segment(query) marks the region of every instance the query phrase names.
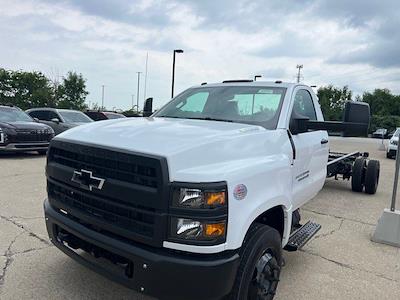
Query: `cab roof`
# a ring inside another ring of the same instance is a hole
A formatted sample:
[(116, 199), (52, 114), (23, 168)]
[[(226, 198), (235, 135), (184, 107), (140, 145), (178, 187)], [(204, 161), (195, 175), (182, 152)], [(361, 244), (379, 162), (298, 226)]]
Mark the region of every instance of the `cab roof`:
[(265, 87), (281, 87), (289, 89), (298, 86), (309, 86), (299, 83), (294, 83), (278, 81), (254, 81), (250, 80), (246, 81), (242, 80), (229, 80), (219, 83), (204, 83), (200, 85), (193, 86), (192, 88), (199, 88), (214, 87), (235, 86), (247, 86), (252, 87), (250, 86)]

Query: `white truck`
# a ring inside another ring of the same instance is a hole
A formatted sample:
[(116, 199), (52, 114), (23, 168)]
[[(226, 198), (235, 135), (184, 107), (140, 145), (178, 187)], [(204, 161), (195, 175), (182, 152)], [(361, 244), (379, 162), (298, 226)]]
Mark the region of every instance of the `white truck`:
[[(64, 132), (52, 140), (48, 153), (46, 170), (48, 196), (44, 204), (47, 229), (51, 240), (63, 252), (96, 271), (133, 289), (163, 299), (272, 299), (276, 291), (283, 262), (282, 250), (294, 251), (303, 246), (319, 229), (320, 225), (310, 221), (301, 227), (299, 208), (313, 198), (322, 188), (327, 177), (351, 179), (353, 190), (375, 193), (379, 177), (379, 161), (368, 160), (368, 153), (330, 153), (327, 130), (340, 131), (348, 135), (359, 135), (367, 132), (369, 119), (369, 106), (361, 103), (350, 103), (346, 106), (344, 122), (325, 122), (316, 96), (311, 88), (305, 85), (276, 82), (256, 82), (239, 80), (193, 87), (181, 93), (150, 117), (104, 121), (81, 126)], [(146, 100), (144, 115), (151, 115), (152, 99)]]

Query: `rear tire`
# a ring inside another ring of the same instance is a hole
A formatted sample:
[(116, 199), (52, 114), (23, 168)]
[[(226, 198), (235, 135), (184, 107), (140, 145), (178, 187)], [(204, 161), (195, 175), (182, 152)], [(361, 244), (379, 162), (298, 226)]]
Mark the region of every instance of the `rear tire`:
[(282, 257), (281, 236), (277, 230), (266, 225), (257, 223), (252, 226), (241, 250), (240, 256), (241, 258), (234, 285), (228, 299), (241, 300), (256, 300), (261, 299), (270, 300), (274, 298), (279, 280), (282, 261)]
[(355, 160), (355, 161), (352, 168), (352, 175), (351, 182), (352, 190), (356, 192), (362, 192), (364, 187), (365, 177), (365, 170), (366, 160), (364, 157), (360, 157)]
[(375, 160), (370, 160), (368, 163), (365, 176), (365, 192), (368, 194), (375, 194), (376, 192), (379, 180), (380, 169), (380, 165), (379, 161)]
[(391, 157), (392, 159), (392, 157), (389, 152), (387, 152), (386, 157), (390, 159)]

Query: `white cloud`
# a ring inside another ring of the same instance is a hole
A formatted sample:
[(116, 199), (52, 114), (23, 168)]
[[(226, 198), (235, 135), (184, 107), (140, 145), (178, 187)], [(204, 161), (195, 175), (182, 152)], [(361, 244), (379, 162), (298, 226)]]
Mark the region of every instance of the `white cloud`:
[[(210, 82), (236, 78), (251, 78), (256, 74), (262, 73), (268, 79), (294, 80), (296, 63), (304, 63), (304, 76), (306, 83), (322, 85), (331, 83), (341, 85), (347, 84), (358, 93), (375, 87), (389, 87), (398, 93), (399, 68), (395, 67), (385, 69), (364, 61), (342, 62), (350, 56), (370, 49), (377, 42), (374, 35), (382, 26), (382, 18), (371, 18), (361, 26), (350, 26), (348, 16), (341, 18), (332, 18), (315, 13), (320, 7), (316, 4), (305, 6), (301, 9), (284, 9), (284, 4), (272, 7), (266, 12), (260, 12), (256, 1), (245, 1), (238, 4), (233, 18), (228, 15), (231, 10), (219, 11), (220, 7), (200, 8), (189, 1), (143, 0), (132, 3), (128, 1), (119, 11), (126, 11), (126, 15), (120, 17), (82, 8), (77, 3), (30, 0), (0, 1), (0, 38), (9, 47), (0, 47), (0, 64), (8, 68), (29, 70), (34, 69), (48, 72), (53, 68), (64, 71), (75, 70), (82, 73), (88, 79), (89, 99), (93, 102), (99, 101), (102, 83), (106, 85), (106, 104), (126, 109), (130, 106), (132, 94), (136, 94), (136, 71), (144, 71), (145, 55), (149, 52), (148, 96), (154, 96), (157, 107), (168, 100), (170, 92), (171, 58), (173, 48), (182, 48), (186, 52), (177, 56), (176, 91), (204, 81)], [(96, 8), (102, 8), (100, 0)], [(143, 17), (151, 14), (149, 20)]]

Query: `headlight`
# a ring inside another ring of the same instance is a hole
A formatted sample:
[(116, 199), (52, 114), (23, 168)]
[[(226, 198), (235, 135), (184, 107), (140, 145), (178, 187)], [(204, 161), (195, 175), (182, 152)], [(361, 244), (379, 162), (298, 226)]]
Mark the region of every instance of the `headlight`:
[(228, 214), (228, 191), (226, 182), (217, 182), (213, 183), (174, 183), (172, 189), (170, 207), (169, 230), (168, 240), (174, 242), (197, 245), (216, 245), (226, 242)]
[(188, 188), (176, 188), (173, 192), (172, 206), (179, 208), (203, 208), (203, 209), (220, 207), (226, 205), (226, 190), (207, 190)]
[(0, 127), (0, 144), (4, 144), (5, 143), (6, 135)]
[(182, 218), (171, 218), (171, 229), (170, 236), (174, 239), (198, 241), (219, 241), (223, 242), (225, 240), (226, 230), (226, 221), (204, 221)]
[(390, 140), (390, 144), (395, 145), (399, 144), (398, 143), (398, 141), (394, 140)]
[(50, 127), (47, 129), (46, 128), (46, 132), (51, 136), (52, 139), (55, 135), (55, 134), (54, 130)]

